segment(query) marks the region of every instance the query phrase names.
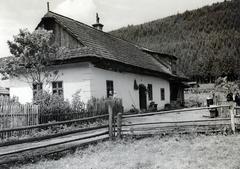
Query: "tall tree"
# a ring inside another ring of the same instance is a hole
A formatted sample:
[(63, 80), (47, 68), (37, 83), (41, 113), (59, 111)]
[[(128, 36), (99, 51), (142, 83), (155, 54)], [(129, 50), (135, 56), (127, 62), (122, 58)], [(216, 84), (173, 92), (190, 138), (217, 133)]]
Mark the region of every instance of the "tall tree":
[(53, 35), (52, 31), (48, 31), (43, 29), (38, 29), (31, 33), (26, 29), (20, 30), (19, 34), (13, 37), (15, 40), (7, 42), (9, 46), (11, 54), (14, 55), (5, 60), (5, 64), (1, 67), (0, 72), (4, 78), (8, 78), (21, 77), (25, 82), (29, 83), (31, 87), (35, 84), (47, 84), (51, 81), (57, 78), (59, 72), (50, 67), (53, 60), (56, 57), (58, 49), (53, 42)]

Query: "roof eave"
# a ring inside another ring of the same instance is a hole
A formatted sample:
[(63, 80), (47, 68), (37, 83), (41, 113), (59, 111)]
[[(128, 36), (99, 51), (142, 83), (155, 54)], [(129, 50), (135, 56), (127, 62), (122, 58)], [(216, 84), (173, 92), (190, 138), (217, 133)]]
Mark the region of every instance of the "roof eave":
[(163, 53), (158, 52), (153, 50), (148, 49), (144, 47), (139, 47), (138, 45), (138, 48), (144, 52), (152, 53), (155, 54), (160, 55), (166, 57), (168, 57), (172, 59), (177, 60), (177, 57), (176, 56)]

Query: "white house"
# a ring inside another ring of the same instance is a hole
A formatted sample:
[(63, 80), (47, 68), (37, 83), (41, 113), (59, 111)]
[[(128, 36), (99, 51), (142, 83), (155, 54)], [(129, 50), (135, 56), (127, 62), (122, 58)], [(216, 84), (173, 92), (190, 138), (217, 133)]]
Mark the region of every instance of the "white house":
[[(147, 109), (149, 103), (153, 101), (158, 104), (158, 108), (162, 108), (172, 100), (183, 99), (182, 91), (180, 86), (182, 78), (176, 75), (174, 71), (174, 66), (176, 62), (176, 57), (160, 53), (143, 48), (131, 43), (113, 36), (102, 31), (103, 25), (99, 23), (99, 18), (97, 18), (97, 23), (92, 27), (67, 17), (49, 11), (42, 19), (37, 27), (42, 27), (48, 30), (53, 30), (56, 45), (69, 49), (63, 55), (55, 60), (53, 67), (59, 71), (59, 76), (57, 81), (53, 81), (47, 88), (54, 93), (63, 94), (64, 98), (71, 101), (73, 94), (80, 89), (83, 101), (86, 102), (92, 97), (100, 98), (114, 95), (115, 97), (122, 98), (124, 109), (127, 110), (131, 109), (133, 106), (140, 109)], [(19, 97), (19, 101), (23, 103), (32, 101), (35, 88), (32, 89), (27, 83), (19, 79), (10, 79), (10, 95)]]

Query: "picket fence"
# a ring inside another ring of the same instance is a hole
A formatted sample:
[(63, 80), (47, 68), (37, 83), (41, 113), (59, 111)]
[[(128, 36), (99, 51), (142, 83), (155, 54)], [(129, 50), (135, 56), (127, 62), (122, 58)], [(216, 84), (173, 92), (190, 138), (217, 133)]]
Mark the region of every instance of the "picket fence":
[(0, 105), (0, 130), (3, 129), (13, 128), (18, 127), (26, 126), (35, 125), (39, 124), (39, 106), (35, 105), (27, 104), (23, 105), (15, 102), (1, 102)]

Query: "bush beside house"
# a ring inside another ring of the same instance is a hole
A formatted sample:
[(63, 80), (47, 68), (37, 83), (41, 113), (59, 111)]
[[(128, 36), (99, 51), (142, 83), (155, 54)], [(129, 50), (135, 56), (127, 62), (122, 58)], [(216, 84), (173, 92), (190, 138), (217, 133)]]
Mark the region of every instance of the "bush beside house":
[[(71, 104), (68, 100), (64, 100), (63, 96), (55, 94), (51, 94), (45, 91), (41, 93), (40, 93), (35, 97), (34, 104), (36, 104), (40, 106), (40, 123), (45, 123), (51, 121), (62, 121), (80, 118), (95, 116), (99, 115), (108, 114), (108, 110), (109, 98), (94, 98), (94, 97), (89, 100), (86, 105), (85, 105), (81, 99), (80, 92), (81, 91), (77, 91), (72, 97), (72, 101)], [(118, 98), (114, 98), (110, 101), (113, 106), (113, 112), (115, 115), (119, 112), (123, 112), (122, 100)]]

